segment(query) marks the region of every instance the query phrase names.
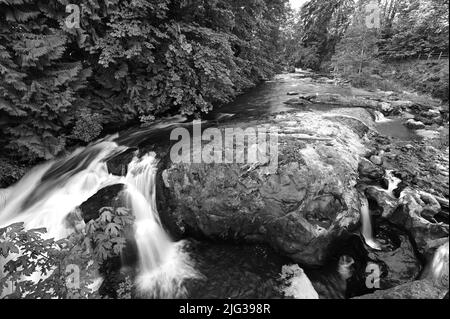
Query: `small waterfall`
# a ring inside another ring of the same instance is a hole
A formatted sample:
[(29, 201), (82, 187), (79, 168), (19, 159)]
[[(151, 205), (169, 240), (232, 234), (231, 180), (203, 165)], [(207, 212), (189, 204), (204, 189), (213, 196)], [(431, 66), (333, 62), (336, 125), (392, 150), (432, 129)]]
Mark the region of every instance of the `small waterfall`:
[(394, 192), (398, 187), (402, 180), (394, 176), (393, 172), (395, 172), (392, 170), (387, 170), (386, 173), (386, 178), (388, 181), (388, 189), (386, 192), (392, 197), (394, 197)]
[(384, 123), (389, 122), (392, 120), (387, 118), (384, 115), (384, 114), (379, 111), (374, 111), (375, 122), (378, 123)]
[(421, 277), (426, 278), (432, 281), (436, 286), (441, 287), (448, 287), (449, 273), (449, 242), (447, 241), (444, 245), (440, 246), (436, 251), (431, 261), (427, 266), (424, 273)]
[[(184, 242), (174, 243), (162, 227), (156, 207), (155, 180), (157, 170), (155, 154), (148, 154), (139, 159), (135, 158), (129, 165), (127, 177), (118, 177), (108, 173), (106, 160), (125, 149), (110, 141), (104, 141), (75, 152), (65, 159), (49, 162), (34, 169), (15, 185), (0, 192), (0, 228), (22, 221), (26, 229), (47, 228), (46, 238), (53, 238), (57, 240), (67, 237), (73, 230), (68, 227), (65, 218), (80, 205), (104, 187), (115, 184), (122, 183), (126, 185), (129, 207), (135, 216), (135, 238), (139, 255), (139, 267), (136, 282), (138, 289), (144, 297), (161, 298), (170, 298), (183, 297), (185, 292), (182, 286), (183, 280), (198, 276), (191, 264), (190, 259), (183, 251)], [(0, 256), (0, 267), (8, 261)], [(40, 280), (37, 274), (30, 277), (31, 280)], [(0, 277), (3, 276), (3, 267), (0, 268)]]
[(145, 297), (154, 298), (170, 298), (185, 297), (185, 291), (182, 284), (187, 278), (194, 278), (198, 276), (191, 264), (189, 257), (183, 251), (183, 242), (174, 243), (163, 229), (156, 207), (156, 185), (155, 180), (157, 169), (154, 154), (148, 154), (140, 159), (136, 158), (129, 164), (128, 174), (126, 178), (127, 184), (128, 201), (135, 217), (135, 238), (139, 254), (139, 267), (136, 281), (139, 292)]
[(361, 212), (360, 210), (361, 215), (362, 229), (362, 234), (367, 245), (373, 249), (379, 250), (381, 249), (379, 243), (374, 239), (370, 213), (368, 201), (366, 197), (362, 195), (361, 204)]
[(26, 229), (39, 228), (47, 228), (46, 237), (60, 239), (69, 235), (71, 230), (66, 227), (64, 221), (67, 215), (108, 183), (112, 183), (114, 178), (108, 172), (104, 159), (121, 149), (113, 142), (101, 142), (83, 150), (79, 150), (64, 160), (49, 162), (34, 169), (16, 184), (7, 189), (7, 196), (3, 207), (0, 212), (0, 228), (18, 222), (23, 222)]

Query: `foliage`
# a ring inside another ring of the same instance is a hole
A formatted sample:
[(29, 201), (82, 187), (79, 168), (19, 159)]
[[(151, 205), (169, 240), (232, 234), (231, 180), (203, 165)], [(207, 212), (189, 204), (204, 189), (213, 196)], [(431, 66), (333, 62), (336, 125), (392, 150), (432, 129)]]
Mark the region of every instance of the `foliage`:
[[(5, 147), (20, 159), (35, 160), (54, 158), (69, 145), (82, 141), (88, 142), (97, 136), (103, 127), (112, 128), (141, 120), (148, 121), (170, 114), (198, 114), (210, 110), (213, 106), (228, 102), (237, 94), (272, 75), (277, 67), (274, 62), (278, 45), (279, 27), (287, 10), (287, 0), (189, 0), (70, 0), (81, 8), (80, 29), (65, 26), (67, 0), (0, 0), (0, 118), (0, 147)], [(86, 124), (78, 114), (86, 111)], [(87, 127), (97, 121), (90, 132)]]
[[(380, 29), (376, 34), (369, 33), (370, 38), (366, 43), (375, 41), (378, 51), (377, 58), (384, 61), (399, 59), (426, 57), (430, 53), (448, 55), (449, 21), (448, 23), (449, 5), (448, 0), (377, 0), (380, 10)], [(342, 51), (336, 46), (340, 43), (343, 48), (342, 41), (349, 37), (349, 33), (354, 33), (355, 29), (354, 21), (365, 17), (365, 6), (373, 1), (367, 0), (334, 0), (330, 1), (312, 0), (304, 5), (297, 16), (298, 21), (291, 26), (291, 32), (285, 32), (284, 46), (287, 53), (287, 59), (294, 62), (298, 67), (311, 67), (315, 69), (319, 69), (330, 61), (337, 50), (337, 54), (342, 58)]]
[(354, 15), (352, 23), (341, 40), (336, 47), (336, 52), (332, 59), (332, 67), (336, 73), (345, 78), (352, 80), (352, 82), (361, 82), (362, 79), (371, 77), (369, 76), (377, 73), (377, 69), (380, 63), (377, 59), (378, 52), (377, 39), (377, 31), (367, 27), (365, 23), (365, 13), (363, 8), (358, 8)]
[[(125, 208), (116, 209), (108, 207), (101, 209), (99, 218), (88, 222), (80, 231), (76, 231), (67, 238), (57, 241), (45, 238), (46, 229), (37, 229), (25, 230), (23, 223), (16, 223), (0, 230), (0, 253), (2, 258), (8, 258), (4, 267), (5, 275), (0, 280), (0, 294), (13, 282), (14, 292), (7, 298), (26, 298), (35, 299), (64, 298), (99, 298), (98, 293), (89, 288), (98, 276), (98, 266), (109, 258), (120, 255), (125, 245), (124, 234), (132, 224), (133, 218)], [(67, 271), (72, 265), (76, 265), (80, 271), (80, 281), (79, 288), (72, 288), (67, 285), (68, 275), (71, 275)], [(32, 278), (36, 276), (41, 278), (37, 281)], [(124, 286), (124, 295), (128, 292)], [(67, 222), (73, 223), (73, 220)]]
[(298, 15), (297, 20), (291, 27), (293, 30), (284, 41), (288, 54), (287, 59), (293, 61), (297, 67), (311, 68), (317, 70), (320, 68), (322, 62), (330, 59), (334, 52), (334, 48), (345, 32), (349, 24), (354, 7), (354, 0), (333, 0), (329, 1), (315, 0), (311, 0), (302, 7)]
[(82, 109), (79, 113), (79, 115), (76, 120), (75, 125), (72, 132), (74, 138), (86, 142), (91, 142), (101, 134), (103, 128), (102, 123), (102, 119), (101, 115), (97, 114), (92, 114), (89, 109)]
[(26, 168), (25, 167), (14, 162), (6, 158), (2, 157), (0, 157), (0, 188), (6, 187), (14, 183), (24, 176), (26, 172)]
[(420, 56), (424, 57), (433, 52), (438, 54), (441, 52), (448, 54), (449, 36), (449, 24), (448, 20), (449, 8), (449, 4), (448, 0), (391, 0), (390, 20), (386, 20), (382, 28), (382, 35), (379, 42), (381, 56), (387, 59), (403, 59), (412, 57), (417, 58)]

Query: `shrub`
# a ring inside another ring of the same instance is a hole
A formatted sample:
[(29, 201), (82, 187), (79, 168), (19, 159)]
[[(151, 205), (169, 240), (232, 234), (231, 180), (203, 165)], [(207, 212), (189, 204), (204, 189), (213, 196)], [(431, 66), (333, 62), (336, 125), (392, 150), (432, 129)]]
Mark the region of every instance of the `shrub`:
[[(11, 283), (15, 291), (6, 298), (22, 298), (39, 299), (62, 298), (96, 298), (100, 297), (96, 291), (92, 291), (87, 287), (93, 283), (97, 276), (99, 265), (109, 258), (120, 255), (126, 241), (123, 235), (132, 224), (133, 218), (125, 208), (101, 208), (99, 219), (88, 222), (82, 230), (75, 232), (67, 238), (58, 241), (43, 238), (46, 229), (38, 229), (24, 230), (24, 223), (16, 223), (0, 229), (0, 257), (11, 259), (4, 266), (5, 275), (0, 280), (0, 296)], [(79, 287), (72, 288), (67, 285), (67, 270), (75, 265), (80, 271), (79, 275), (80, 283)], [(42, 278), (36, 282), (28, 278), (35, 273), (39, 274)], [(77, 223), (77, 219), (72, 218), (68, 224)], [(122, 293), (126, 294), (125, 286)]]

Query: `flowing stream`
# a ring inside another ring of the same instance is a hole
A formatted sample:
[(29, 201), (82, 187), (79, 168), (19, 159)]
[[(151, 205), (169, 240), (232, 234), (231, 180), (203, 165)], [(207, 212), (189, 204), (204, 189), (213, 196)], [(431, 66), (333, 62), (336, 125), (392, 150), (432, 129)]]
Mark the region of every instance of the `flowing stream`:
[[(135, 217), (135, 240), (138, 248), (139, 260), (137, 286), (142, 296), (164, 298), (183, 297), (184, 291), (180, 284), (187, 278), (196, 278), (197, 274), (190, 264), (188, 256), (183, 253), (183, 242), (175, 243), (163, 228), (156, 207), (155, 184), (156, 166), (157, 162), (154, 153), (148, 154), (139, 159), (135, 158), (129, 165), (127, 177), (120, 177), (109, 174), (105, 161), (111, 156), (125, 149), (110, 141), (105, 141), (78, 151), (63, 160), (51, 162), (36, 168), (7, 192), (0, 216), (0, 228), (14, 223), (23, 222), (26, 229), (47, 228), (45, 237), (59, 239), (66, 237), (73, 231), (66, 222), (66, 217), (85, 201), (105, 186), (121, 183), (126, 184), (126, 190), (128, 205)], [(37, 280), (35, 275), (31, 278)]]
[(367, 245), (373, 249), (380, 250), (380, 245), (376, 241), (373, 235), (373, 231), (370, 213), (368, 200), (364, 195), (361, 200), (361, 215), (362, 229), (361, 231)]

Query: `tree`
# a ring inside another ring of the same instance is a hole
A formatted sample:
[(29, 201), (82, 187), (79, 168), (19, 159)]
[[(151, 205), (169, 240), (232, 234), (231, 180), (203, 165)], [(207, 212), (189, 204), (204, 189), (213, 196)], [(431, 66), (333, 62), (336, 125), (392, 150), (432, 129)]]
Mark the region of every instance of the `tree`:
[(335, 72), (341, 76), (355, 80), (357, 79), (361, 80), (373, 73), (379, 65), (377, 58), (378, 52), (378, 31), (375, 29), (370, 29), (366, 24), (366, 14), (364, 5), (360, 5), (353, 17), (352, 23), (339, 43), (336, 48), (336, 52), (332, 59), (332, 66)]

